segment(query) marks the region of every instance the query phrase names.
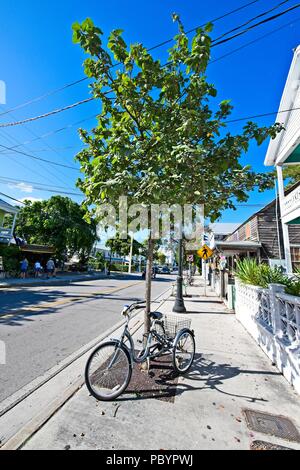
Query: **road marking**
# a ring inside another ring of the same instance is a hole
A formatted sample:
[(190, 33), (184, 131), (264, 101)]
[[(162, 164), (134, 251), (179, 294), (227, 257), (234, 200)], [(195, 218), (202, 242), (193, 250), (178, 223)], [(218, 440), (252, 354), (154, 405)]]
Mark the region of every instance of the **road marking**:
[(49, 308), (53, 308), (57, 307), (71, 303), (79, 302), (85, 299), (95, 299), (96, 297), (100, 297), (104, 295), (108, 295), (122, 291), (140, 284), (140, 280), (139, 282), (131, 283), (124, 286), (97, 293), (86, 294), (84, 293), (80, 293), (77, 295), (73, 295), (72, 297), (66, 298), (62, 300), (58, 300), (38, 305), (27, 306), (15, 311), (2, 314), (0, 314), (0, 319), (4, 319), (9, 318), (20, 315), (23, 313), (38, 311), (45, 310)]

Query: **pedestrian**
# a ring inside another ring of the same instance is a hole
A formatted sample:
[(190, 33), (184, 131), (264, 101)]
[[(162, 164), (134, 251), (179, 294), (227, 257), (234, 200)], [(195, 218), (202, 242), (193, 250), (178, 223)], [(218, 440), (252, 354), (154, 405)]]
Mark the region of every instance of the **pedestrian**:
[(212, 265), (210, 262), (209, 266), (208, 275), (209, 286), (213, 285), (212, 284), (212, 276), (213, 272)]
[(21, 278), (24, 279), (26, 278), (28, 270), (29, 263), (27, 259), (26, 258), (25, 256), (21, 262)]
[(51, 277), (52, 278), (55, 272), (55, 264), (52, 258), (50, 258), (47, 263), (46, 267), (47, 271), (47, 278)]
[(42, 267), (40, 261), (36, 261), (34, 266), (35, 274), (35, 278), (41, 277), (40, 276), (42, 270)]

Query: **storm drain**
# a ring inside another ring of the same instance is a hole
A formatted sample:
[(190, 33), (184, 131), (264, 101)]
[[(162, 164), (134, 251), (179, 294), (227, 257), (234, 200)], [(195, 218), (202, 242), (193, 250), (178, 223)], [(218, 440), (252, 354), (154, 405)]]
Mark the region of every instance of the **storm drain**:
[(283, 439), (289, 441), (300, 442), (300, 436), (297, 429), (291, 421), (285, 417), (268, 414), (250, 410), (243, 410), (246, 420), (248, 428), (253, 431), (269, 435)]
[(256, 451), (272, 451), (276, 450), (281, 451), (289, 451), (293, 450), (293, 449), (277, 445), (263, 441), (254, 441), (251, 445), (251, 450)]

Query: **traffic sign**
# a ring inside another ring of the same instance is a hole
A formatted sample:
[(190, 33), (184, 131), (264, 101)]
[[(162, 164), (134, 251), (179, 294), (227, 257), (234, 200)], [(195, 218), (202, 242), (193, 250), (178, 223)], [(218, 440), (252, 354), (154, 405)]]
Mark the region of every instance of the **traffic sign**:
[(194, 256), (192, 255), (188, 255), (187, 258), (187, 262), (192, 263), (194, 262)]
[(205, 245), (197, 252), (199, 257), (205, 260), (206, 260), (212, 257), (214, 252), (206, 245)]

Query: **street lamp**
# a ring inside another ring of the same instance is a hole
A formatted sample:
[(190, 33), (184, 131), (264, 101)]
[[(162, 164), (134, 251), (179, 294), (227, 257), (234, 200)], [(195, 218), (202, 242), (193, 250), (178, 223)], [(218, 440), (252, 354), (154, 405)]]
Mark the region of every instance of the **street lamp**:
[(174, 313), (185, 313), (187, 312), (185, 306), (183, 296), (183, 240), (182, 237), (179, 241), (178, 248), (178, 259), (179, 257), (178, 266), (178, 273), (177, 282), (176, 297), (175, 304), (173, 310)]

